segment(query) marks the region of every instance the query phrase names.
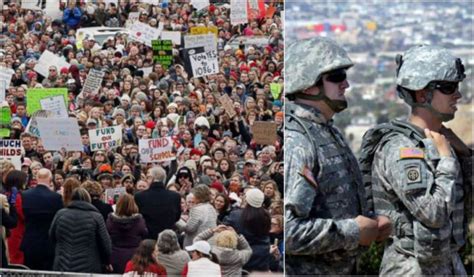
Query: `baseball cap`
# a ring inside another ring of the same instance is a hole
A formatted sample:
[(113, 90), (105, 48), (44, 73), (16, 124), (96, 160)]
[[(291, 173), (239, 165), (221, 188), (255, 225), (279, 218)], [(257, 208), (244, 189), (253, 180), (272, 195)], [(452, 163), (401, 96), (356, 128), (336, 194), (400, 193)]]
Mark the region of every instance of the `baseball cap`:
[(190, 246), (184, 248), (188, 251), (197, 251), (202, 253), (206, 255), (210, 255), (211, 246), (210, 245), (207, 241), (196, 241)]

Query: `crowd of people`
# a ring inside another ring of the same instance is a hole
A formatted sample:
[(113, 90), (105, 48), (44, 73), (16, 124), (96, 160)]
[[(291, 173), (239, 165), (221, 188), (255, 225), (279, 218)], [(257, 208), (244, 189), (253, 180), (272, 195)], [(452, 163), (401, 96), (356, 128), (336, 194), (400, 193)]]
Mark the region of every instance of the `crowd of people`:
[[(22, 9), (20, 4), (11, 3), (0, 13), (3, 33), (0, 67), (15, 70), (7, 87), (4, 105), (10, 107), (11, 117), (8, 139), (20, 139), (22, 148), (21, 165), (5, 159), (1, 159), (0, 172), (2, 187), (2, 267), (26, 267), (33, 270), (98, 273), (176, 275), (205, 274), (209, 276), (226, 275), (239, 275), (243, 272), (283, 272), (283, 173), (282, 94), (270, 92), (272, 84), (283, 84), (283, 68), (282, 1), (263, 1), (268, 12), (249, 13), (248, 24), (232, 25), (230, 4), (215, 0), (202, 10), (196, 10), (189, 1), (179, 1), (150, 4), (119, 0), (117, 5), (100, 1), (70, 1), (61, 6), (62, 18), (52, 18), (40, 10)], [(91, 36), (78, 39), (76, 33), (79, 28), (96, 26), (125, 27), (130, 13), (139, 12), (139, 21), (153, 27), (162, 26), (164, 30), (181, 32), (182, 36), (190, 34), (192, 26), (217, 27), (218, 73), (194, 78), (184, 57), (184, 43), (173, 45), (173, 62), (168, 67), (154, 61), (152, 48), (133, 39), (125, 33), (118, 33), (101, 43)], [(70, 118), (77, 118), (83, 151), (52, 151), (45, 148), (45, 142), (27, 128), (32, 115), (28, 113), (27, 93), (31, 88), (68, 88), (67, 110)], [(138, 144), (141, 139), (172, 137), (176, 159), (164, 162), (142, 163)], [(90, 146), (89, 130), (120, 125), (123, 131), (121, 146), (103, 150), (95, 150)], [(273, 144), (258, 144), (253, 136), (252, 127), (256, 121), (276, 122), (277, 137)], [(68, 63), (69, 67), (48, 66), (48, 77), (34, 70), (40, 56), (47, 49)], [(82, 89), (90, 70), (99, 70), (105, 73), (97, 95)], [(230, 97), (236, 113), (228, 113), (219, 99), (223, 94)], [(105, 191), (123, 187), (124, 191), (116, 199), (106, 198)], [(267, 38), (266, 44), (246, 44), (245, 38)], [(236, 39), (240, 42), (235, 45), (230, 42)]]

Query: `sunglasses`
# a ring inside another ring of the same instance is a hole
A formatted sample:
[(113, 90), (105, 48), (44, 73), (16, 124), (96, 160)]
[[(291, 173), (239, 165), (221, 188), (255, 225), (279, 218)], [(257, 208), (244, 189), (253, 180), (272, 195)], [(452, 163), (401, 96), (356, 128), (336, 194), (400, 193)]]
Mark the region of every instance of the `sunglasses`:
[(326, 79), (330, 82), (333, 83), (340, 83), (346, 80), (347, 78), (346, 70), (344, 69), (340, 69), (333, 71), (329, 72)]
[(459, 84), (458, 82), (441, 82), (439, 83), (434, 83), (430, 84), (430, 88), (439, 90), (442, 93), (446, 95), (449, 95), (454, 94), (457, 90), (458, 92)]

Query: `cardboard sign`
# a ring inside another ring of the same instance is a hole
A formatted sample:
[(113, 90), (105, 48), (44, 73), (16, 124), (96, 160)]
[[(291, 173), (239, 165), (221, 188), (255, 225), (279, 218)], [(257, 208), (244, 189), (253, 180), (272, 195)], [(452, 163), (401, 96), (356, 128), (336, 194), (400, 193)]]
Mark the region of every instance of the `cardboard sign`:
[(68, 114), (65, 102), (64, 103), (64, 98), (62, 95), (58, 95), (52, 97), (40, 99), (40, 103), (42, 110), (45, 110), (50, 111), (57, 117), (61, 117), (65, 118), (68, 117)]
[(270, 83), (270, 90), (274, 100), (277, 100), (280, 96), (282, 88), (282, 84), (278, 83)]
[(83, 146), (81, 142), (81, 137), (79, 131), (79, 127), (76, 118), (46, 118), (38, 117), (37, 120), (40, 136), (46, 150), (52, 150), (59, 151), (63, 148), (68, 151), (83, 151)]
[(233, 102), (230, 97), (226, 94), (221, 95), (218, 99), (221, 104), (223, 108), (229, 116), (231, 118), (232, 118), (236, 115), (236, 111), (235, 111)]
[(91, 151), (107, 150), (112, 149), (118, 147), (122, 145), (122, 126), (115, 126), (109, 127), (89, 130), (89, 134)]
[(230, 12), (231, 10), (230, 16), (231, 24), (234, 25), (243, 24), (247, 24), (248, 22), (247, 7), (247, 0), (231, 0), (230, 4), (231, 4)]
[(173, 59), (172, 48), (172, 41), (170, 40), (153, 40), (152, 42), (153, 56), (153, 62), (157, 62), (163, 66), (163, 68), (167, 69), (172, 63)]
[(96, 95), (100, 89), (105, 72), (101, 71), (102, 70), (91, 69), (88, 74), (85, 82), (83, 88), (82, 92), (88, 92), (92, 94), (92, 95)]
[(161, 34), (161, 40), (170, 40), (176, 45), (181, 45), (181, 32), (177, 31), (162, 31)]
[(160, 30), (156, 28), (151, 27), (150, 25), (139, 22), (134, 22), (130, 27), (129, 38), (142, 43), (146, 45), (151, 47), (152, 45), (152, 40), (157, 40), (160, 36)]
[(266, 145), (273, 145), (275, 142), (277, 138), (277, 129), (276, 131), (277, 126), (275, 122), (259, 121), (255, 121), (252, 127), (253, 138), (257, 144)]
[(203, 26), (194, 26), (196, 27), (191, 27), (190, 31), (191, 35), (209, 34), (210, 33), (214, 34), (217, 38), (218, 32), (218, 28), (215, 26), (211, 26), (207, 27)]
[(67, 88), (52, 88), (40, 89), (32, 88), (27, 90), (26, 98), (27, 100), (27, 110), (28, 114), (32, 114), (36, 111), (42, 109), (41, 104), (41, 99), (50, 98), (51, 98), (58, 95), (63, 96), (65, 104), (66, 103), (68, 102), (68, 92)]
[(49, 67), (51, 66), (55, 66), (59, 72), (61, 68), (65, 67), (69, 69), (70, 65), (70, 64), (65, 61), (62, 57), (57, 56), (51, 52), (47, 50), (45, 50), (38, 61), (39, 62), (35, 65), (34, 70), (40, 74), (45, 77), (49, 77)]
[(40, 137), (40, 135), (38, 127), (37, 118), (41, 117), (44, 118), (49, 118), (54, 117), (53, 113), (50, 111), (42, 110), (38, 110), (32, 114), (27, 126), (26, 125), (25, 131), (37, 137)]
[(184, 42), (185, 48), (189, 48), (204, 47), (205, 51), (217, 50), (216, 49), (217, 45), (217, 41), (215, 36), (211, 34), (205, 34), (201, 35), (190, 35), (184, 36)]
[(7, 160), (13, 163), (16, 169), (21, 170), (21, 159), (22, 151), (21, 140), (2, 139), (1, 141), (0, 139), (0, 160)]
[(207, 8), (210, 4), (209, 0), (191, 0), (191, 5), (198, 11), (203, 10), (201, 9)]
[(176, 160), (176, 154), (172, 150), (173, 146), (173, 142), (171, 137), (163, 137), (165, 138), (149, 139), (139, 139), (139, 145), (140, 161), (143, 163), (149, 163), (167, 161)]
[(210, 50), (212, 51), (207, 51), (203, 53), (197, 53), (193, 55), (190, 55), (191, 67), (192, 67), (193, 75), (195, 78), (219, 73), (219, 68), (217, 52), (216, 50)]
[(111, 205), (115, 205), (118, 201), (119, 198), (126, 193), (126, 188), (124, 187), (119, 187), (117, 188), (109, 188), (105, 190), (105, 202)]

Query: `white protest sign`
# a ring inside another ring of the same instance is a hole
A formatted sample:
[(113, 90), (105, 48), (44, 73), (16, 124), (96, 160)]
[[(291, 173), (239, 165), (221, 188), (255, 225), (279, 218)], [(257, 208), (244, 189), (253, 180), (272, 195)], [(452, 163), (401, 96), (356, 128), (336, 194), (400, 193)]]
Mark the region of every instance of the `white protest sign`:
[(181, 32), (177, 31), (162, 31), (161, 34), (161, 40), (170, 40), (176, 45), (180, 45), (181, 43)]
[(68, 63), (62, 58), (58, 56), (47, 50), (45, 50), (38, 61), (39, 62), (35, 65), (34, 70), (38, 72), (40, 74), (45, 77), (49, 77), (49, 67), (52, 66), (56, 66), (56, 67), (58, 71), (59, 72), (61, 68), (65, 67), (69, 69), (70, 65), (69, 63)]
[(91, 151), (107, 150), (112, 149), (118, 147), (122, 145), (122, 126), (112, 126), (114, 127), (109, 127), (97, 129), (93, 129), (89, 130), (89, 135), (90, 141)]
[(16, 169), (21, 170), (21, 157), (22, 151), (21, 140), (1, 139), (0, 142), (0, 160), (7, 160), (13, 163)]
[(91, 69), (88, 74), (82, 90), (84, 92), (89, 92), (93, 95), (97, 94), (101, 86), (102, 80), (105, 74), (106, 73), (100, 70), (92, 69)]
[(202, 35), (188, 35), (184, 36), (184, 40), (185, 48), (189, 48), (204, 47), (204, 50), (207, 51), (216, 50), (217, 45), (217, 41), (215, 35), (213, 34), (206, 34)]
[(47, 98), (44, 98), (40, 100), (41, 109), (44, 110), (51, 111), (55, 116), (60, 117), (67, 118), (68, 114), (66, 106), (63, 95), (59, 95), (51, 97)]
[(216, 49), (211, 51), (207, 51), (203, 53), (193, 54), (195, 55), (190, 55), (190, 59), (194, 78), (215, 74), (217, 74), (219, 70), (218, 59)]
[(119, 187), (115, 188), (109, 188), (105, 190), (105, 202), (111, 205), (117, 204), (119, 198), (126, 193), (126, 188), (124, 187)]
[(209, 0), (192, 0), (191, 3), (193, 7), (197, 9), (197, 11), (199, 11), (209, 6), (210, 4)]
[(54, 117), (53, 113), (51, 111), (41, 110), (37, 110), (32, 114), (27, 126), (25, 129), (25, 132), (27, 132), (37, 137), (40, 137), (40, 134), (38, 128), (37, 118), (41, 117), (45, 118)]
[(129, 36), (130, 38), (136, 41), (143, 43), (148, 46), (151, 47), (151, 40), (155, 40), (159, 38), (160, 36), (160, 30), (156, 28), (154, 28), (146, 24), (140, 22), (136, 22), (130, 26), (129, 31), (130, 29)]
[(106, 3), (106, 8), (108, 8), (111, 3), (115, 4), (116, 7), (118, 4), (118, 0), (104, 0), (105, 5)]
[(35, 120), (37, 120), (40, 136), (46, 150), (54, 150), (59, 151), (64, 148), (68, 151), (83, 151), (83, 146), (81, 142), (81, 137), (79, 131), (79, 127), (76, 118), (43, 118), (39, 117)]
[(134, 24), (136, 22), (138, 22), (139, 18), (139, 14), (141, 13), (137, 12), (130, 12), (128, 16), (128, 18), (126, 22), (126, 28), (130, 28), (130, 26)]
[(0, 67), (0, 80), (4, 80), (6, 82), (6, 86), (7, 88), (10, 84), (12, 76), (15, 73), (14, 70), (10, 69), (11, 68)]
[(6, 88), (6, 81), (4, 80), (0, 80), (0, 102), (1, 104), (4, 100), (5, 102)]
[(244, 24), (248, 23), (247, 4), (247, 0), (231, 0), (230, 16), (231, 24), (233, 25)]
[(52, 18), (52, 20), (58, 19), (62, 19), (62, 17), (63, 11), (61, 11), (60, 6), (60, 2), (58, 1), (46, 1), (46, 6), (44, 10), (43, 10), (46, 15)]
[(144, 74), (143, 76), (145, 77), (149, 75), (153, 70), (153, 67), (152, 66), (148, 67), (144, 67), (139, 70), (142, 70)]
[(42, 10), (42, 0), (22, 0), (21, 7), (23, 9), (38, 10)]
[(176, 154), (172, 152), (173, 142), (171, 137), (163, 137), (165, 138), (149, 139), (139, 139), (139, 145), (140, 161), (143, 163), (147, 163), (167, 161), (174, 160), (176, 159)]

